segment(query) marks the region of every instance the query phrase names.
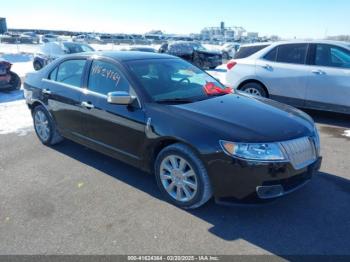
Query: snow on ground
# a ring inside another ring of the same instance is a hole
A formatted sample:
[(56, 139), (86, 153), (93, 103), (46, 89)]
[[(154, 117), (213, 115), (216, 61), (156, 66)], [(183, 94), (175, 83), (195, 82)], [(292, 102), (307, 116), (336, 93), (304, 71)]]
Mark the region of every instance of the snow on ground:
[[(2, 43), (0, 46), (0, 58), (6, 59), (7, 60), (13, 64), (12, 68), (11, 70), (16, 73), (21, 77), (23, 77), (29, 72), (34, 71), (32, 62), (33, 60), (33, 54), (25, 52), (24, 53), (20, 52), (16, 52), (16, 51), (12, 53), (10, 52), (4, 52), (4, 50), (7, 50), (12, 48), (5, 47), (5, 49)], [(15, 46), (17, 45), (12, 45)], [(31, 45), (26, 45), (29, 46)]]
[(37, 52), (39, 49), (40, 45), (30, 44), (8, 44), (0, 43), (0, 55), (3, 54), (7, 54), (26, 53), (33, 54)]
[(31, 115), (29, 110), (23, 98), (23, 90), (13, 91), (15, 92), (3, 93), (0, 94), (0, 135), (8, 134), (11, 133), (15, 133), (21, 136), (25, 135), (29, 132), (33, 131), (33, 127)]

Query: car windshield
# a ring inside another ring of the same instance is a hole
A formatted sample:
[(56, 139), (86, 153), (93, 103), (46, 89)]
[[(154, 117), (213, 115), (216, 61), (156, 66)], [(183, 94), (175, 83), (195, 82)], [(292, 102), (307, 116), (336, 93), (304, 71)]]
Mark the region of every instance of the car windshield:
[(142, 87), (155, 102), (190, 102), (207, 99), (213, 96), (229, 94), (232, 90), (230, 88), (226, 88), (215, 79), (200, 69), (185, 61), (178, 59), (154, 59), (150, 60), (140, 60), (127, 62), (131, 72), (141, 85)]
[(92, 48), (87, 45), (82, 45), (74, 43), (63, 43), (65, 50), (66, 48), (66, 53), (71, 54), (85, 52), (95, 51)]

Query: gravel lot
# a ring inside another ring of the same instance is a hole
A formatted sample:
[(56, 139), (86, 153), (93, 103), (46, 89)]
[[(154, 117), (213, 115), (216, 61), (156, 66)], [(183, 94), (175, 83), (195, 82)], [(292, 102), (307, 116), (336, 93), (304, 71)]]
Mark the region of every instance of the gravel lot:
[(257, 206), (237, 206), (233, 207), (219, 206), (212, 201), (199, 210), (185, 211), (175, 207), (163, 201), (152, 177), (127, 165), (68, 141), (51, 148), (40, 144), (33, 131), (0, 134), (0, 254), (277, 254), (282, 256), (289, 254), (350, 254), (350, 130), (350, 122), (348, 117), (340, 115), (315, 112), (309, 112), (316, 120), (321, 133), (322, 149), (324, 160), (320, 173), (304, 188), (290, 195), (269, 204)]

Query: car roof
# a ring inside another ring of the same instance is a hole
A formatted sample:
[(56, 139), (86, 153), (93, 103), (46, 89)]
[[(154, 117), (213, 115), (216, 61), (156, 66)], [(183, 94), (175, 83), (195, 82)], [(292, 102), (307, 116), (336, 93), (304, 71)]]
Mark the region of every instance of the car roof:
[(249, 47), (258, 46), (262, 46), (266, 45), (266, 46), (277, 43), (279, 42), (257, 42), (255, 43), (250, 43), (244, 44), (240, 44), (241, 47)]
[[(148, 52), (130, 51), (98, 51), (94, 52), (91, 52), (79, 53), (79, 57), (80, 56), (94, 57), (93, 56), (109, 58), (120, 62), (127, 61), (137, 60), (158, 59), (167, 59), (171, 58), (172, 59), (177, 58), (177, 57), (165, 54), (153, 53)], [(68, 56), (74, 56), (74, 54)]]
[(280, 41), (272, 43), (275, 46), (283, 44), (303, 44), (301, 43), (310, 44), (328, 44), (341, 46), (345, 47), (349, 49), (350, 47), (350, 43), (348, 42), (332, 40), (291, 40), (287, 41)]

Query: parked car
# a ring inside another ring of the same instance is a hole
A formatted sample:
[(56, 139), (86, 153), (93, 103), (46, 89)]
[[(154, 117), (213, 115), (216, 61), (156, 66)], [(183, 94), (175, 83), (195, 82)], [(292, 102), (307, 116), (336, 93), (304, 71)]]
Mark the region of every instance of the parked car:
[(129, 35), (123, 34), (116, 34), (118, 35), (113, 35), (114, 43), (117, 44), (133, 44), (135, 43), (133, 38)]
[(229, 60), (235, 57), (235, 55), (240, 47), (240, 44), (238, 43), (227, 43), (222, 47), (222, 51), (223, 59)]
[(237, 89), (256, 95), (275, 99), (279, 101), (303, 108), (308, 108), (350, 114), (350, 43), (331, 41), (293, 41), (291, 42), (280, 42), (272, 44), (253, 54), (243, 59), (237, 58), (231, 61), (227, 65), (226, 84)]
[(96, 52), (70, 55), (58, 59), (40, 71), (28, 74), (24, 83), (26, 101), (32, 113), (36, 133), (40, 141), (46, 145), (53, 145), (61, 141), (64, 137), (130, 164), (147, 172), (154, 173), (159, 187), (167, 200), (182, 208), (195, 208), (201, 206), (214, 195), (217, 201), (225, 202), (233, 198), (243, 200), (249, 198), (264, 199), (275, 198), (291, 192), (304, 185), (320, 167), (319, 142), (318, 132), (312, 119), (306, 114), (289, 106), (264, 98), (256, 98), (247, 94), (231, 94), (232, 90), (223, 86), (204, 71), (179, 58), (163, 54), (132, 52)]
[(134, 51), (147, 52), (156, 53), (156, 49), (152, 47), (146, 46), (131, 46), (129, 47), (121, 50), (124, 51)]
[(0, 58), (0, 90), (16, 90), (20, 89), (21, 85), (21, 80), (19, 76), (15, 73), (11, 71), (12, 64), (6, 60)]
[(132, 34), (131, 37), (133, 38), (134, 42), (134, 44), (139, 45), (147, 45), (151, 44), (151, 41), (150, 41), (143, 36), (144, 35), (136, 34)]
[(43, 43), (54, 42), (58, 41), (59, 39), (60, 38), (56, 35), (52, 34), (46, 34), (42, 36), (41, 40)]
[(23, 43), (34, 43), (39, 44), (40, 42), (40, 37), (34, 32), (25, 32), (20, 35), (20, 42)]
[(222, 64), (222, 56), (221, 52), (212, 50), (208, 50), (204, 47), (198, 42), (194, 42), (178, 41), (179, 42), (166, 43), (162, 45), (159, 50), (160, 53), (165, 53), (177, 56), (182, 58), (186, 60), (203, 69), (208, 69), (208, 68), (212, 69)]
[(35, 54), (33, 62), (33, 66), (35, 70), (39, 70), (41, 69), (49, 63), (61, 56), (68, 54), (71, 54), (83, 52), (90, 52), (95, 50), (90, 46), (86, 44), (81, 43), (67, 42), (50, 42), (45, 44), (40, 48), (39, 52)]
[(163, 35), (155, 34), (148, 34), (150, 33), (144, 35), (144, 37), (149, 41), (150, 41), (151, 44), (162, 44), (167, 42), (164, 36)]
[(114, 39), (113, 35), (109, 34), (102, 34), (104, 35), (100, 35), (100, 39), (103, 43), (107, 44), (110, 43), (114, 43)]
[(75, 36), (71, 39), (75, 42), (84, 43), (94, 44), (97, 44), (102, 42), (100, 38), (98, 36), (91, 34), (82, 34), (80, 35)]

